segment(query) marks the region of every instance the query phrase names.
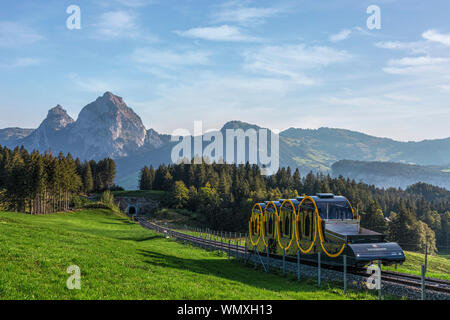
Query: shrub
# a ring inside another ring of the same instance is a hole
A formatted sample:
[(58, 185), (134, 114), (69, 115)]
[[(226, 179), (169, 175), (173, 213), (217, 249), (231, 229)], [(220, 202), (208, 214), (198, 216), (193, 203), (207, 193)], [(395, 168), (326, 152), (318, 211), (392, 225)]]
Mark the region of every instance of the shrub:
[(101, 196), (100, 203), (101, 203), (110, 209), (116, 212), (120, 212), (120, 210), (118, 206), (114, 201), (114, 197), (112, 193), (108, 190), (106, 191), (104, 191)]

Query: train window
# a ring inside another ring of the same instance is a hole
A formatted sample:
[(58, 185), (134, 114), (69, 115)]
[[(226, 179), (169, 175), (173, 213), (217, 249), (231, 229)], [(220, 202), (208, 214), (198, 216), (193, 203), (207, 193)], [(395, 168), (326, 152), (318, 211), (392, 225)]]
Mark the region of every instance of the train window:
[(289, 218), (287, 215), (285, 219), (285, 225), (284, 223), (285, 227), (284, 234), (287, 236), (289, 236), (290, 232), (289, 233), (290, 229), (289, 231), (290, 227), (289, 229), (290, 225), (289, 227), (290, 224), (289, 223)]
[(281, 233), (283, 229), (283, 223), (281, 219), (279, 221), (279, 228), (277, 232), (279, 231)]
[(303, 220), (299, 219), (297, 225), (297, 231), (298, 231), (297, 233), (299, 237), (299, 240), (301, 240), (302, 236), (302, 228), (301, 230), (302, 225), (302, 221)]
[(319, 214), (322, 219), (351, 219), (353, 218), (353, 214), (351, 209), (348, 203), (338, 202), (334, 203), (322, 203), (318, 204), (318, 210)]
[(272, 215), (270, 215), (268, 225), (268, 230), (271, 235), (273, 232), (273, 220)]
[(304, 232), (306, 237), (309, 237), (310, 235), (310, 216), (309, 212), (306, 213), (305, 222), (305, 232)]
[(267, 229), (267, 222), (264, 222), (264, 236), (267, 236), (267, 232), (268, 234)]

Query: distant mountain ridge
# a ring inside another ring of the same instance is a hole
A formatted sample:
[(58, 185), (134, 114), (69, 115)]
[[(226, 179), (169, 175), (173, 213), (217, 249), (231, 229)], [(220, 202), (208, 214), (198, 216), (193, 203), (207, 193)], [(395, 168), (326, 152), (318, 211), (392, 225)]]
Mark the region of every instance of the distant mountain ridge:
[(320, 128), (316, 130), (306, 129), (298, 129), (290, 128), (280, 133), (284, 141), (288, 146), (286, 151), (290, 154), (291, 164), (296, 164), (300, 167), (315, 167), (321, 170), (329, 170), (334, 162), (345, 159), (351, 160), (395, 162), (424, 165), (448, 165), (450, 162), (450, 138), (431, 140), (426, 140), (418, 142), (401, 142), (386, 138), (381, 138), (372, 136), (358, 132), (342, 129), (324, 128)]
[(332, 165), (332, 175), (336, 177), (340, 175), (380, 187), (388, 187), (405, 188), (415, 183), (420, 182), (442, 187), (450, 191), (450, 171), (448, 167), (430, 166), (423, 166), (389, 162), (340, 160)]
[(6, 145), (7, 144), (15, 144), (16, 142), (17, 141), (22, 139), (28, 136), (33, 132), (36, 130), (34, 129), (26, 129), (15, 127), (10, 127), (12, 128), (8, 128), (0, 129), (0, 144)]
[[(170, 135), (159, 133), (152, 129), (146, 129), (140, 117), (125, 103), (124, 99), (107, 91), (102, 96), (85, 106), (80, 112), (77, 120), (72, 119), (60, 104), (50, 110), (38, 129), (5, 128), (0, 130), (0, 144), (12, 147), (23, 145), (30, 150), (48, 151), (69, 153), (81, 159), (98, 159), (108, 157), (115, 159), (118, 165), (117, 182), (129, 188), (136, 187), (139, 170), (145, 165), (167, 163), (171, 163), (171, 149), (175, 143), (170, 141)], [(350, 130), (329, 128), (309, 129), (290, 128), (280, 133), (280, 166), (298, 167), (303, 174), (313, 171), (331, 172), (333, 163), (344, 160), (396, 162), (423, 165), (447, 166), (450, 162), (450, 138), (412, 142), (401, 142), (386, 138), (381, 138)], [(224, 133), (228, 129), (252, 129), (259, 130), (259, 126), (235, 120), (225, 123), (220, 131)], [(209, 143), (204, 142), (204, 147)]]

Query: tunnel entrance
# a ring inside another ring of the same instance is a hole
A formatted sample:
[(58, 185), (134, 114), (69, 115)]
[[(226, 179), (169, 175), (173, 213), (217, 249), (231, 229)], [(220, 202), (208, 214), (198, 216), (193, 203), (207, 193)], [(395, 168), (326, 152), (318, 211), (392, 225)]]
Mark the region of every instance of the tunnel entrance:
[(135, 206), (130, 206), (128, 209), (128, 214), (130, 215), (134, 215), (138, 212), (137, 211)]

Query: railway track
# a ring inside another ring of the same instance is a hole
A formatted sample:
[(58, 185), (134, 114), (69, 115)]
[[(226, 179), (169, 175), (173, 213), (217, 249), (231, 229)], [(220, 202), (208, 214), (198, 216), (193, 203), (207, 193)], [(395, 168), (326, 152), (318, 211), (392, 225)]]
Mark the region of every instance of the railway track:
[[(207, 249), (216, 250), (227, 252), (229, 256), (243, 257), (247, 254), (251, 253), (246, 250), (244, 246), (198, 237), (164, 227), (148, 221), (141, 217), (136, 217), (136, 220), (144, 227), (169, 236), (191, 243), (196, 244)], [(421, 276), (391, 271), (381, 271), (381, 277), (382, 281), (409, 286), (417, 288), (421, 288)], [(450, 294), (450, 281), (433, 278), (425, 278), (425, 289), (429, 291), (440, 292)], [(349, 268), (347, 273), (369, 278), (366, 267), (357, 269)], [(339, 267), (327, 265), (321, 265), (322, 268), (337, 271), (343, 271), (342, 267)], [(302, 264), (308, 265), (316, 267), (317, 263), (306, 261), (302, 261)], [(286, 257), (286, 261), (296, 262), (296, 258)], [(282, 259), (278, 256), (270, 255), (270, 258), (277, 259)]]

